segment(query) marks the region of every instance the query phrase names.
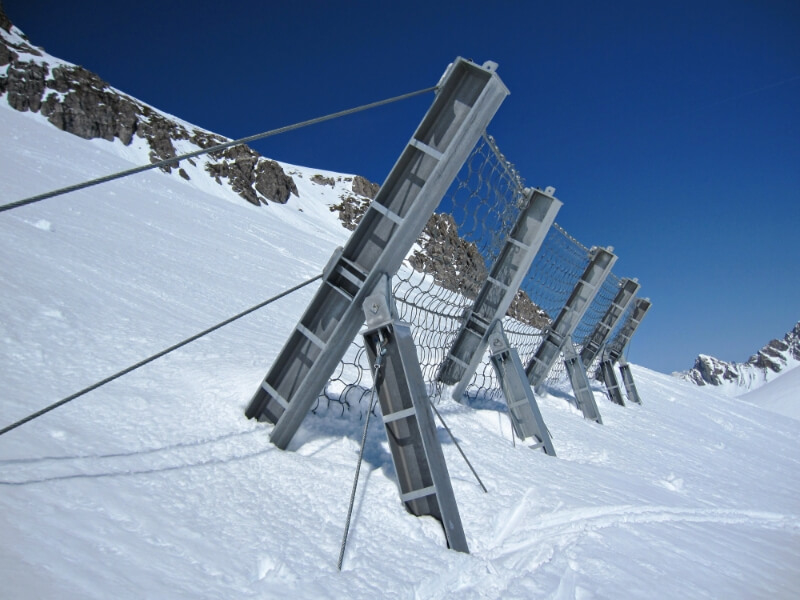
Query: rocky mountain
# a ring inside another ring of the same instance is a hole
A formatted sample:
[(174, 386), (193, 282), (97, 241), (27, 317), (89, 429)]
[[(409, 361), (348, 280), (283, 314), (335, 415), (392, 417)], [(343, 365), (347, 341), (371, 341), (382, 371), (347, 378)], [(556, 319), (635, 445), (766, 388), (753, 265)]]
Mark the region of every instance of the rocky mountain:
[(698, 356), (692, 369), (679, 375), (683, 378), (701, 386), (707, 385), (716, 386), (729, 395), (737, 396), (762, 386), (773, 379), (800, 364), (800, 321), (781, 339), (774, 339), (743, 363), (731, 363), (703, 354)]
[[(44, 49), (34, 46), (22, 31), (12, 25), (0, 6), (0, 95), (15, 111), (41, 113), (54, 127), (85, 139), (118, 140), (126, 146), (146, 143), (150, 163), (167, 161), (180, 155), (228, 142), (228, 138), (204, 130), (158, 110), (112, 87), (97, 74), (47, 54)], [(475, 283), (484, 279), (488, 272), (484, 260), (475, 244), (462, 239), (451, 215), (434, 213), (418, 241), (419, 249), (409, 258), (415, 269), (432, 274), (439, 285), (474, 299), (479, 290)], [(228, 186), (243, 199), (256, 206), (273, 202), (283, 204), (299, 193), (295, 181), (278, 162), (265, 158), (247, 145), (239, 145), (187, 160), (193, 167), (198, 166), (218, 184)], [(339, 194), (340, 202), (329, 207), (338, 215), (344, 227), (353, 231), (380, 187), (360, 176), (346, 177), (352, 192)], [(508, 314), (540, 329), (549, 323), (547, 316), (523, 292), (519, 292)], [(190, 179), (189, 172), (176, 161), (159, 167), (166, 173)], [(334, 179), (319, 175), (316, 184), (334, 186)]]

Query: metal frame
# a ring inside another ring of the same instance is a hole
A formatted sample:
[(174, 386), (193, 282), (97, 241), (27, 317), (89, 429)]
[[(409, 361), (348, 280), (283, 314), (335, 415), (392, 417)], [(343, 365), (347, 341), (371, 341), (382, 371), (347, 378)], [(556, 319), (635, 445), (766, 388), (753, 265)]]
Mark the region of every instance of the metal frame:
[(334, 254), (324, 271), (322, 284), (246, 409), (246, 416), (275, 423), (270, 440), (281, 449), (286, 448), (364, 321), (361, 305), (383, 274), (395, 273), (487, 125), (509, 91), (495, 73), (496, 64), (488, 62), (482, 67), (460, 58), (448, 67), (441, 81), (433, 103), (344, 248)]
[(584, 344), (580, 354), (581, 359), (585, 367), (590, 367), (595, 358), (601, 351), (608, 338), (634, 298), (640, 287), (637, 279), (622, 278), (620, 282), (619, 290), (606, 312)]
[(617, 259), (612, 247), (606, 248), (593, 247), (589, 252), (590, 261), (558, 316), (546, 330), (542, 341), (525, 369), (528, 380), (538, 394), (548, 374), (566, 344), (572, 344), (570, 337), (586, 312)]
[(562, 349), (564, 356), (564, 362), (573, 390), (578, 408), (582, 411), (584, 418), (594, 421), (602, 425), (602, 419), (593, 394), (583, 361), (575, 349), (571, 337), (568, 337)]
[(603, 358), (599, 366), (597, 375), (605, 384), (610, 400), (624, 407), (621, 391), (613, 369), (614, 364), (618, 361), (628, 399), (642, 405), (641, 398), (636, 387), (630, 368), (622, 355), (625, 348), (629, 343), (633, 335), (652, 305), (649, 299), (636, 298), (633, 302), (633, 306), (626, 320), (615, 337), (603, 352)]
[(556, 456), (550, 433), (545, 424), (532, 390), (528, 382), (517, 350), (510, 346), (500, 320), (496, 320), (489, 333), (490, 360), (497, 376), (507, 404), (511, 423), (517, 436), (523, 440), (530, 437), (536, 438), (536, 443), (530, 448), (535, 449), (540, 448), (549, 456)]
[(363, 335), (368, 357), (375, 377), (378, 353), (382, 354), (381, 376), (378, 394), (385, 430), (391, 453), (401, 497), (408, 511), (417, 516), (430, 515), (441, 521), (450, 548), (465, 553), (469, 552), (445, 460), (437, 434), (433, 415), (409, 325), (398, 319), (387, 276), (363, 304), (367, 328)]
[(446, 358), (441, 365), (437, 376), (438, 380), (447, 385), (455, 385), (451, 396), (457, 401), (461, 401), (470, 380), (484, 356), (494, 324), (505, 316), (520, 286), (556, 217), (563, 203), (553, 196), (555, 188), (549, 188), (545, 191), (526, 189), (525, 205), (518, 217), (472, 306), (466, 314), (460, 330)]

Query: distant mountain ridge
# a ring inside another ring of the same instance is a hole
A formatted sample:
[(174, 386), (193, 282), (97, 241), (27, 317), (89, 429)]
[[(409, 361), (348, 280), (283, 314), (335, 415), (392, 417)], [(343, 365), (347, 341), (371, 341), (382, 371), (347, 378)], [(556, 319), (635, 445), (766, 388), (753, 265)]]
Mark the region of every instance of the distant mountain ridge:
[(701, 386), (707, 385), (716, 386), (729, 395), (737, 396), (758, 388), (788, 370), (800, 365), (800, 321), (781, 339), (774, 339), (743, 363), (731, 363), (703, 354), (698, 356), (692, 369), (684, 373), (679, 374), (681, 378)]

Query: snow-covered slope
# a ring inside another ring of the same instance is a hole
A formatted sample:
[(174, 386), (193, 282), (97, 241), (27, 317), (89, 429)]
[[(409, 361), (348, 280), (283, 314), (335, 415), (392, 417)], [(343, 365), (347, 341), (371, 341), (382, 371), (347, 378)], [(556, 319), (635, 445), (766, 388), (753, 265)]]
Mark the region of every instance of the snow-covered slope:
[[(362, 426), (356, 415), (310, 414), (287, 452), (269, 444), (269, 426), (246, 420), (244, 408), (314, 291), (312, 285), (84, 397), (0, 437), (0, 596), (11, 598), (653, 598), (794, 598), (800, 561), (800, 423), (661, 374), (633, 366), (644, 406), (617, 407), (596, 390), (604, 426), (585, 421), (557, 389), (538, 399), (559, 456), (555, 459), (511, 441), (505, 407), (495, 403), (469, 407), (446, 402), (439, 407), (488, 488), (484, 495), (446, 434), (441, 436), (471, 555), (448, 551), (438, 522), (408, 514), (399, 499), (384, 434), (376, 419), (371, 427), (343, 573), (335, 568)], [(330, 254), (349, 235), (328, 208), (351, 188), (346, 176), (284, 165), (299, 190), (286, 204), (255, 207), (212, 179), (151, 172), (0, 214), (0, 425), (5, 425), (320, 272)], [(119, 141), (86, 141), (54, 128), (39, 114), (16, 112), (0, 100), (0, 172), (2, 203), (146, 162)], [(316, 173), (333, 178), (333, 185), (311, 182)]]
[(754, 404), (793, 418), (800, 419), (800, 368), (793, 368), (784, 374), (761, 387), (748, 393), (741, 395), (738, 399)]

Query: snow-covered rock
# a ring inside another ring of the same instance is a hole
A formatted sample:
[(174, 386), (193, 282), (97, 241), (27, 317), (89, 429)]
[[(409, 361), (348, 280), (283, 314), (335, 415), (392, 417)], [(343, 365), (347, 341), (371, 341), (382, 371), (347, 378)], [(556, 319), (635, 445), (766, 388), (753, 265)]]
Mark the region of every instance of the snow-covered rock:
[(800, 364), (800, 321), (781, 339), (774, 339), (743, 363), (731, 363), (703, 354), (699, 355), (692, 369), (687, 372), (679, 374), (682, 378), (701, 386), (708, 385), (717, 387), (721, 391), (731, 396), (737, 396), (758, 388)]

